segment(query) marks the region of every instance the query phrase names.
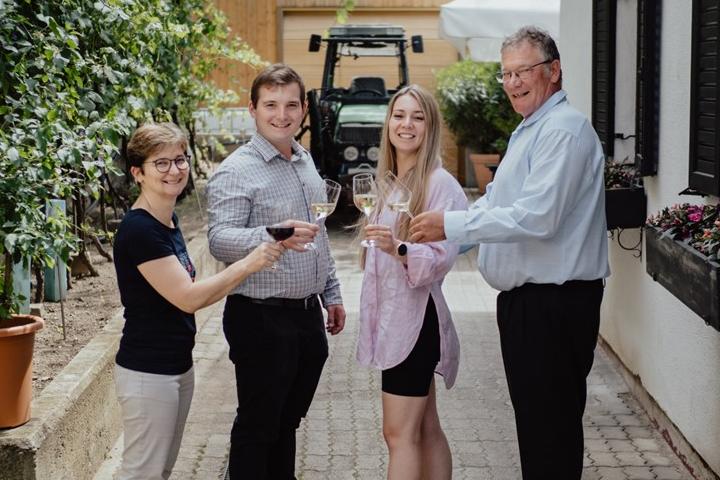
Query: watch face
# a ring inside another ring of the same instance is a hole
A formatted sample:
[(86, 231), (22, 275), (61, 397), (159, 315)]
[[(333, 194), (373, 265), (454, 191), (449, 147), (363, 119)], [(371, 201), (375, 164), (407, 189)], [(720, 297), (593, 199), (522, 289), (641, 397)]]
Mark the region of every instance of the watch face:
[(405, 256), (407, 252), (407, 246), (404, 244), (400, 244), (398, 247), (398, 255), (403, 256)]

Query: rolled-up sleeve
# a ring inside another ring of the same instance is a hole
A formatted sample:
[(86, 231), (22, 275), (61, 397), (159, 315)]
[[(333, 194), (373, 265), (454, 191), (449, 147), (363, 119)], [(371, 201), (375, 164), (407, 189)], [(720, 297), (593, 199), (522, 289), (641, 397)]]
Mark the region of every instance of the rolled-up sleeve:
[(252, 200), (253, 196), (251, 184), (233, 165), (223, 164), (208, 182), (208, 237), (210, 253), (217, 259), (226, 263), (231, 263), (243, 258), (254, 248), (264, 241), (269, 240), (264, 227), (247, 228), (249, 217), (252, 210)]
[[(407, 244), (408, 249), (407, 258), (406, 278), (409, 286), (415, 288), (428, 285), (441, 280), (451, 270), (459, 251), (459, 246), (447, 241), (418, 244)], [(430, 187), (428, 205), (427, 210), (453, 210), (467, 207), (467, 198), (459, 184), (450, 175), (444, 172), (433, 177)]]

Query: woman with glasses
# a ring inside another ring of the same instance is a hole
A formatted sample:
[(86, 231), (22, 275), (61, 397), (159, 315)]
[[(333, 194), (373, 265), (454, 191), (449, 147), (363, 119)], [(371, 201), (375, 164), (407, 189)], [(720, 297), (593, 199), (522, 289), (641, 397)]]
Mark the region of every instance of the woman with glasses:
[(269, 266), (281, 255), (283, 248), (279, 244), (263, 243), (248, 255), (214, 276), (195, 282), (195, 269), (189, 257), (174, 209), (177, 198), (188, 183), (189, 165), (186, 135), (175, 125), (170, 123), (144, 124), (133, 133), (127, 147), (127, 160), (130, 172), (141, 190), (139, 196), (120, 224), (114, 244), (114, 260), (125, 320), (115, 367), (116, 390), (122, 413), (124, 430), (124, 450), (118, 480), (169, 478), (177, 456), (194, 389), (192, 352), (196, 330), (194, 312), (221, 299), (237, 285), (253, 273)]

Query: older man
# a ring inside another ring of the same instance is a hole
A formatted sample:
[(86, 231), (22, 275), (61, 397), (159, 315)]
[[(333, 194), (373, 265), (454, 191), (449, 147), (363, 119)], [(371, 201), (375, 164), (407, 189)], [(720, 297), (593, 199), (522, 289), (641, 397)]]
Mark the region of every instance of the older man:
[(513, 107), (524, 118), (511, 136), (508, 150), (486, 194), (467, 211), (423, 213), (411, 222), (411, 240), (423, 242), (447, 238), (458, 243), (479, 243), (478, 267), (488, 283), (500, 291), (497, 301), (497, 314), (504, 364), (518, 432), (523, 479), (581, 479), (583, 459), (583, 439), (582, 418), (586, 402), (586, 378), (591, 368), (598, 332), (604, 278), (609, 275), (604, 207), (603, 154), (597, 135), (587, 118), (570, 106), (561, 87), (561, 62), (555, 42), (546, 32), (534, 27), (524, 27), (504, 41), (501, 52), (502, 70), (498, 77)]

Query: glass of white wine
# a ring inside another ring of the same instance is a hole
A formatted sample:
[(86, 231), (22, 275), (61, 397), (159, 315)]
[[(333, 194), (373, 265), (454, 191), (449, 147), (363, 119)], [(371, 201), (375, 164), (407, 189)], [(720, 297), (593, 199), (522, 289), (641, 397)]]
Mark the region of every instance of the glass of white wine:
[[(353, 177), (353, 198), (355, 206), (370, 220), (372, 214), (376, 207), (378, 198), (377, 189), (373, 176), (368, 172), (363, 174), (359, 174)], [(372, 248), (376, 247), (374, 241), (363, 240), (361, 243), (362, 247)]]
[(388, 170), (378, 182), (378, 187), (383, 196), (383, 200), (390, 210), (399, 213), (406, 213), (411, 219), (415, 216), (410, 212), (409, 208), (412, 197), (412, 193), (410, 189), (401, 182), (393, 172)]
[[(311, 198), (311, 211), (317, 223), (332, 214), (336, 208), (341, 190), (341, 184), (329, 179), (324, 179), (322, 186), (318, 190)], [(305, 245), (305, 249), (317, 249), (313, 241)]]

